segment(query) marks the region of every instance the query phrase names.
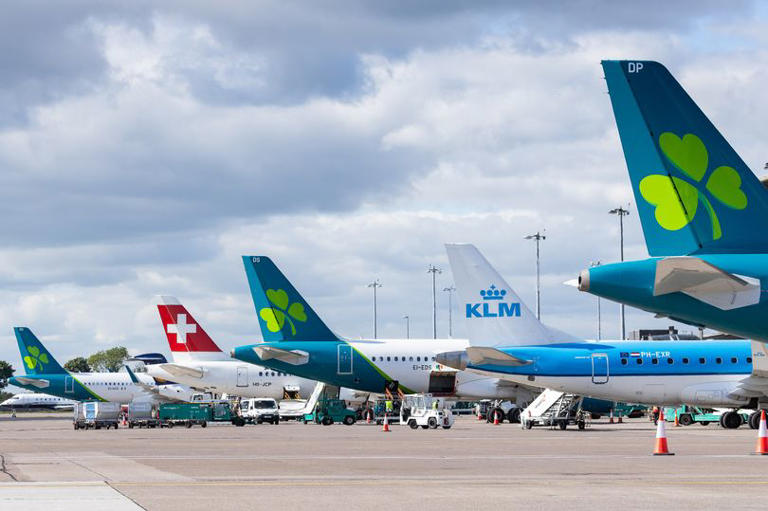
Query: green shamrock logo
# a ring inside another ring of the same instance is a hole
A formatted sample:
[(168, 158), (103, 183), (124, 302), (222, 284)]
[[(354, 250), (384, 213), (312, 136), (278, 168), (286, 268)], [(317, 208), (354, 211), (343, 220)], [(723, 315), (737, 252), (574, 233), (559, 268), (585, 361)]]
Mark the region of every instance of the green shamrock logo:
[[(722, 228), (714, 207), (704, 192), (696, 186), (703, 181), (709, 167), (709, 156), (705, 145), (699, 137), (689, 133), (680, 138), (675, 133), (665, 132), (660, 135), (659, 144), (666, 158), (685, 175), (695, 182), (693, 183), (681, 178), (658, 174), (648, 176), (641, 180), (639, 187), (642, 196), (650, 204), (656, 206), (655, 217), (660, 226), (668, 230), (677, 231), (689, 224), (695, 216), (701, 201), (711, 220), (713, 241), (722, 237)], [(733, 209), (742, 210), (747, 207), (747, 197), (741, 189), (742, 181), (736, 170), (729, 166), (719, 166), (713, 170), (706, 181), (705, 188), (720, 203)]]
[(279, 332), (282, 328), (287, 320), (291, 328), (292, 335), (296, 336), (296, 329), (294, 321), (307, 322), (307, 316), (303, 304), (297, 302), (291, 303), (288, 294), (282, 289), (274, 290), (269, 288), (266, 293), (268, 299), (274, 307), (268, 307), (262, 308), (259, 312), (261, 319), (265, 321), (268, 329), (272, 332)]
[(28, 368), (32, 370), (39, 366), (40, 369), (42, 370), (44, 364), (50, 363), (48, 357), (46, 353), (41, 353), (39, 348), (32, 346), (28, 346), (27, 350), (30, 355), (24, 356), (24, 361)]

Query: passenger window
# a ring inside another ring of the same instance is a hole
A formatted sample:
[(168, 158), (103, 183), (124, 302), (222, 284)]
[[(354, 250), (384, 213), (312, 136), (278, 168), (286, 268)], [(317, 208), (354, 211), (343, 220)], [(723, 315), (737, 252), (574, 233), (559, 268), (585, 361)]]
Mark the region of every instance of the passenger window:
[(732, 357), (731, 359), (731, 363), (735, 363), (733, 364), (737, 363), (737, 359), (736, 357)]
[(627, 363), (628, 363), (626, 358), (621, 358), (620, 360), (622, 365), (627, 365)]
[(653, 365), (657, 365), (658, 363), (658, 359), (656, 358), (652, 358), (652, 363)]
[(673, 359), (671, 358), (667, 358), (667, 362), (669, 365), (673, 364)]
[(430, 359), (433, 361), (435, 361), (435, 357), (434, 356)]
[(687, 364), (689, 363), (689, 359), (686, 357), (685, 356), (682, 360), (683, 364)]
[(420, 355), (419, 357), (418, 355), (416, 358), (417, 361), (420, 361), (421, 359)]
[(643, 363), (643, 359), (641, 358), (637, 358), (636, 361), (637, 365), (642, 365)]
[(699, 358), (699, 362), (700, 364), (704, 364), (706, 363), (706, 359), (704, 357), (700, 357), (702, 358)]
[(261, 377), (263, 376), (263, 372), (261, 370), (259, 373), (260, 378)]
[(409, 357), (409, 361), (413, 362), (412, 361), (414, 360), (413, 356), (411, 356)]
[(716, 359), (716, 363), (719, 364), (723, 363), (722, 362), (722, 358), (721, 357), (717, 357)]
[(387, 360), (388, 362), (391, 361), (391, 357), (389, 356), (387, 356)]
[(394, 358), (395, 363), (396, 362), (398, 361), (398, 357), (396, 355)]

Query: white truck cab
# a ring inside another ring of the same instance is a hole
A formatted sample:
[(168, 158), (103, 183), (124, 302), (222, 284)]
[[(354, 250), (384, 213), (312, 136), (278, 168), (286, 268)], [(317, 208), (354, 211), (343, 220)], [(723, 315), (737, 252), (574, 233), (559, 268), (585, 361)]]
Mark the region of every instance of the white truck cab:
[(455, 421), (452, 412), (443, 399), (422, 394), (420, 395), (411, 395), (406, 397), (401, 406), (400, 413), (400, 424), (406, 424), (412, 429), (416, 429), (420, 426), (424, 429), (436, 429), (441, 426), (444, 429), (450, 429)]
[(240, 416), (247, 422), (259, 424), (265, 422), (269, 422), (275, 425), (279, 423), (279, 409), (277, 401), (272, 398), (249, 398), (240, 400)]

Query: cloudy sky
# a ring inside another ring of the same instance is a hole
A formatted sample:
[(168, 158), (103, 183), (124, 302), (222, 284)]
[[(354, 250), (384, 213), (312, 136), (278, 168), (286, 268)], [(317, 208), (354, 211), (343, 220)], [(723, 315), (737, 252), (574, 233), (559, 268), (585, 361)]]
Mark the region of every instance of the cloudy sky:
[[(547, 239), (542, 246), (542, 310), (546, 322), (581, 336), (596, 336), (595, 298), (561, 285), (594, 260), (618, 260), (618, 221), (606, 211), (633, 200), (599, 61), (608, 58), (656, 59), (665, 62), (752, 168), (763, 173), (768, 112), (764, 89), (768, 76), (768, 11), (748, 1), (645, 2), (640, 8), (617, 2), (322, 1), (108, 2), (82, 0), (69, 2), (28, 1), (5, 6), (0, 24), (0, 287), (0, 358), (21, 366), (11, 327), (26, 324), (45, 340), (60, 361), (120, 344), (134, 351), (168, 351), (154, 304), (156, 294), (176, 294), (224, 349), (260, 338), (240, 258), (242, 254), (271, 255), (333, 329), (349, 337), (372, 335), (370, 280), (380, 277), (379, 336), (404, 336), (404, 314), (410, 315), (413, 336), (431, 336), (431, 286), (426, 266), (433, 263), (447, 270), (438, 279), (439, 290), (451, 284), (443, 242), (475, 242), (531, 306), (535, 296), (535, 246), (523, 236), (546, 228)], [(625, 228), (627, 258), (647, 256), (633, 206)], [(618, 335), (618, 306), (604, 303), (604, 336)], [(642, 312), (630, 312), (627, 329), (669, 325)], [(448, 335), (447, 296), (439, 293), (439, 335)], [(464, 332), (457, 318), (455, 335)]]

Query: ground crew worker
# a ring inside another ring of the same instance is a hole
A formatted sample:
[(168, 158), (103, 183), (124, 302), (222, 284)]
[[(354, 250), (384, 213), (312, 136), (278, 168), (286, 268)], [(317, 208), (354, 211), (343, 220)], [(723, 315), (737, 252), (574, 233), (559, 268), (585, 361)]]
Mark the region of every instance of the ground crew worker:
[(438, 410), (438, 400), (434, 400), (432, 404), (432, 409), (436, 411)]

